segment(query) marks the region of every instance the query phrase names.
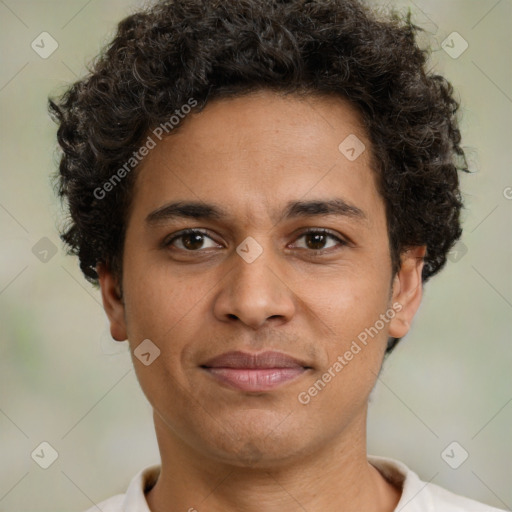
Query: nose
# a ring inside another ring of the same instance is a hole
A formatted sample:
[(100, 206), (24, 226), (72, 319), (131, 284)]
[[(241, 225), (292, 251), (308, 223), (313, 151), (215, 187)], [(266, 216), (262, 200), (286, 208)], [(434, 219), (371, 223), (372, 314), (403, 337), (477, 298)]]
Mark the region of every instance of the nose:
[(293, 291), (287, 286), (285, 274), (279, 270), (278, 259), (273, 256), (271, 249), (265, 249), (259, 257), (250, 263), (234, 252), (229, 260), (230, 270), (214, 299), (213, 311), (216, 318), (224, 322), (240, 322), (255, 330), (259, 329), (268, 321), (276, 324), (289, 322), (294, 314), (296, 308)]

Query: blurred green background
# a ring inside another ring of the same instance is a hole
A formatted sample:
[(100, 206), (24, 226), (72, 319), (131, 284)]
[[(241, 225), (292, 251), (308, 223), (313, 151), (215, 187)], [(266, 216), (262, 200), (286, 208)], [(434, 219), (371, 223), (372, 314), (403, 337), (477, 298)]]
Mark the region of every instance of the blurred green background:
[[(48, 178), (57, 166), (55, 127), (46, 113), (47, 95), (57, 93), (85, 72), (85, 66), (111, 37), (117, 22), (143, 3), (133, 0), (8, 0), (0, 1), (2, 64), (0, 71), (1, 140), (0, 235), (0, 511), (83, 511), (100, 500), (126, 489), (128, 482), (142, 467), (159, 461), (150, 410), (138, 386), (125, 345), (112, 342), (98, 292), (82, 278), (75, 258), (65, 256), (56, 229), (63, 218)], [(509, 511), (512, 505), (512, 351), (511, 347), (512, 289), (512, 183), (510, 142), (512, 109), (511, 35), (512, 1), (482, 0), (412, 1), (402, 0), (379, 4), (412, 9), (415, 22), (426, 29), (433, 45), (431, 65), (450, 78), (462, 101), (463, 135), (473, 174), (462, 179), (466, 205), (463, 238), (443, 272), (427, 284), (424, 300), (412, 330), (388, 360), (372, 397), (369, 422), (369, 453), (399, 458), (420, 474), (422, 479)], [(454, 440), (470, 454), (458, 470), (447, 466), (440, 454)], [(30, 455), (45, 440), (59, 456), (47, 470), (39, 467)]]

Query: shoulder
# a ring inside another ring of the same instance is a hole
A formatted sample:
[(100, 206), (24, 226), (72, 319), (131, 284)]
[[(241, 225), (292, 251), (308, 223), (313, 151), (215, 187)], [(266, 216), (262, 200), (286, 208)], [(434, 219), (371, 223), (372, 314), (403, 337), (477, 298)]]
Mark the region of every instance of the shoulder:
[(503, 512), (498, 509), (455, 494), (433, 483), (423, 481), (411, 470), (404, 464), (398, 461), (382, 457), (368, 456), (368, 462), (381, 472), (386, 479), (396, 486), (402, 489), (402, 495), (395, 510), (403, 512)]

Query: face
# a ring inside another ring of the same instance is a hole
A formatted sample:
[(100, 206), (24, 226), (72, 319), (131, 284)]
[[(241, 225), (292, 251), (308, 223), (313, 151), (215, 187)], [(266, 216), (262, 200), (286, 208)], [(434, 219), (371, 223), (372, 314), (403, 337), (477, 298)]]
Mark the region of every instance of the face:
[[(379, 372), (388, 336), (403, 337), (421, 299), (421, 248), (413, 248), (403, 255), (401, 271), (392, 276), (384, 203), (379, 194), (370, 161), (370, 144), (355, 109), (341, 98), (283, 96), (263, 91), (238, 98), (213, 101), (199, 114), (190, 114), (178, 131), (153, 148), (138, 171), (127, 227), (123, 260), (123, 300), (116, 297), (116, 281), (106, 268), (99, 269), (104, 302), (114, 339), (129, 339), (132, 352), (145, 340), (143, 361), (132, 358), (143, 391), (154, 408), (157, 428), (168, 444), (213, 460), (240, 465), (273, 465), (296, 459), (349, 439), (364, 436), (367, 400)], [(366, 149), (354, 160), (360, 146), (338, 147), (348, 137), (356, 136)]]

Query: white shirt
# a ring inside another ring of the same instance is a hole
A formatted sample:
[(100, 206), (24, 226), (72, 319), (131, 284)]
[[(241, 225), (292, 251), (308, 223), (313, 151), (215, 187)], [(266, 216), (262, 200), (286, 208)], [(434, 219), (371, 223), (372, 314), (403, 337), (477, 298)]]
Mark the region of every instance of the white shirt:
[[(434, 484), (421, 481), (417, 475), (401, 462), (382, 457), (368, 456), (368, 461), (381, 472), (384, 477), (393, 484), (402, 489), (402, 496), (394, 512), (500, 512), (500, 510), (452, 493)], [(159, 474), (160, 466), (156, 465), (144, 469), (133, 478), (125, 494), (117, 495), (100, 503), (85, 512), (98, 512), (98, 508), (103, 512), (150, 512), (145, 495), (155, 484)]]

